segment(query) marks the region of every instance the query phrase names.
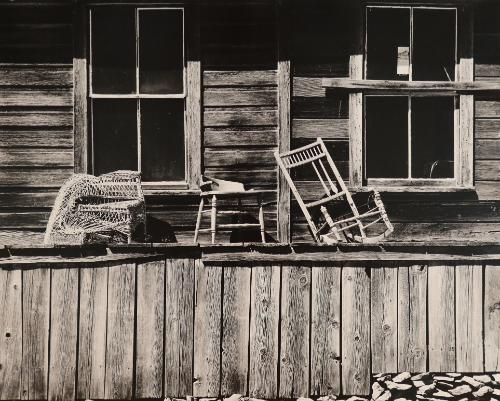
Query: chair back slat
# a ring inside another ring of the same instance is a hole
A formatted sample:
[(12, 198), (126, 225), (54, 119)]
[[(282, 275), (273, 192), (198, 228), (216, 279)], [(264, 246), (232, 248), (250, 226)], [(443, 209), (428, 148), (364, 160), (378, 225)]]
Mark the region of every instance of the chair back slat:
[[(315, 161), (312, 161), (312, 165), (324, 189), (326, 195), (330, 194), (329, 193), (329, 190), (318, 169), (317, 169)], [(321, 159), (319, 159), (319, 162), (321, 162)]]

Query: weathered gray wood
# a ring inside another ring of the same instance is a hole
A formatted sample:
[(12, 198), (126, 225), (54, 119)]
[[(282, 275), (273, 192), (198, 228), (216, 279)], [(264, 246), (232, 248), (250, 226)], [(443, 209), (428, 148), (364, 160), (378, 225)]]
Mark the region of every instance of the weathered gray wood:
[[(205, 127), (243, 126), (270, 126), (278, 124), (278, 119), (276, 111), (265, 110), (261, 111), (239, 111), (235, 110), (229, 111), (218, 111), (212, 109), (211, 111), (205, 110), (204, 115), (203, 123)], [(0, 124), (3, 122), (0, 114)]]
[(249, 130), (241, 130), (218, 128), (208, 128), (204, 130), (204, 146), (209, 147), (245, 146), (253, 146), (257, 145), (262, 146), (276, 146), (277, 142), (277, 129), (268, 128), (257, 130), (253, 129)]
[(19, 167), (23, 166), (30, 167), (73, 167), (73, 152), (68, 150), (52, 150), (38, 149), (22, 150), (16, 149), (0, 148), (0, 164), (4, 167)]
[(323, 86), (323, 79), (320, 77), (293, 77), (293, 92), (294, 96), (309, 97), (324, 97), (326, 94), (326, 90)]
[(42, 66), (38, 66), (30, 65), (29, 67), (9, 66), (4, 66), (0, 67), (0, 86), (10, 86), (8, 87), (25, 86), (27, 82), (32, 87), (71, 87), (73, 75), (71, 66), (64, 67)]
[(500, 175), (500, 160), (480, 160), (475, 162), (475, 180), (497, 180)]
[(51, 301), (50, 336), (50, 367), (49, 371), (48, 400), (71, 400), (75, 398), (76, 390), (77, 348), (78, 324), (78, 269), (52, 269), (51, 274)]
[(224, 106), (277, 106), (277, 96), (275, 88), (253, 89), (244, 90), (240, 88), (234, 88), (230, 89), (224, 88), (209, 88), (204, 91), (203, 98), (203, 104), (205, 107)]
[(257, 71), (204, 71), (203, 76), (203, 82), (205, 87), (212, 86), (271, 86), (276, 85), (277, 81), (276, 72), (271, 70), (259, 70)]
[(500, 159), (500, 139), (477, 139), (475, 142), (475, 152), (476, 160), (485, 159)]
[(21, 270), (6, 270), (0, 269), (0, 350), (0, 364), (2, 367), (0, 370), (0, 400), (4, 400), (21, 399), (21, 376), (22, 354), (22, 285)]
[(372, 356), (371, 360), (373, 373), (394, 373), (398, 371), (397, 362), (397, 327), (398, 271), (396, 267), (371, 268), (371, 350)]
[(484, 370), (490, 372), (495, 372), (500, 370), (500, 266), (496, 265), (485, 265), (484, 281), (485, 285), (484, 294), (484, 347), (485, 357)]
[(166, 274), (165, 278), (166, 284), (165, 357), (165, 395), (169, 397), (177, 397), (181, 398), (193, 393), (193, 345), (194, 291), (195, 261), (191, 259), (166, 259)]
[(492, 100), (484, 100), (480, 99), (475, 101), (475, 118), (498, 118), (500, 114), (500, 101)]
[(2, 130), (0, 133), (0, 147), (13, 147), (15, 146), (27, 148), (45, 147), (72, 148), (73, 144), (73, 132), (69, 129), (64, 130), (47, 130), (25, 131), (19, 130), (15, 131), (9, 130)]
[(446, 266), (429, 266), (428, 277), (428, 304), (429, 318), (428, 336), (429, 334), (429, 370), (437, 372), (449, 372), (455, 369), (456, 354), (455, 349), (455, 297), (454, 293), (455, 289), (454, 266), (444, 265)]
[(251, 271), (249, 267), (226, 266), (223, 273), (224, 277), (222, 321), (221, 393), (222, 395), (243, 394), (247, 394), (248, 390), (249, 331), (250, 289), (250, 279)]
[(135, 278), (135, 264), (110, 265), (108, 276), (108, 303), (106, 349), (105, 388), (105, 398), (112, 399), (132, 399), (133, 374), (134, 324)]
[(239, 150), (233, 149), (231, 150), (206, 150), (204, 156), (204, 161), (206, 166), (223, 166), (227, 168), (231, 166), (250, 165), (272, 165), (275, 161), (272, 150)]
[(500, 200), (500, 186), (498, 181), (475, 181), (475, 189), (479, 200)]
[(46, 399), (47, 395), (48, 371), (49, 336), (50, 296), (50, 269), (46, 268), (38, 268), (36, 269), (23, 271), (22, 283), (23, 299), (23, 334), (22, 338), (23, 342), (22, 383), (22, 398), (27, 400), (36, 399)]
[(68, 107), (72, 106), (73, 95), (71, 89), (57, 89), (35, 90), (4, 89), (0, 89), (0, 106), (5, 107), (3, 106), (13, 107), (17, 106), (24, 107), (48, 106), (61, 107)]
[(500, 139), (500, 119), (485, 119), (475, 118), (475, 131), (476, 139)]
[(140, 398), (160, 398), (163, 394), (163, 366), (165, 306), (165, 260), (137, 264), (137, 327), (135, 335), (136, 344), (135, 397)]
[(403, 266), (398, 268), (398, 371), (422, 372), (426, 371), (427, 367), (426, 363), (427, 357), (427, 341), (426, 337), (427, 331), (427, 267), (423, 265), (415, 265), (411, 266)]
[(311, 316), (311, 394), (315, 395), (340, 394), (340, 332), (341, 322), (340, 297), (341, 289), (340, 285), (341, 271), (335, 268), (313, 266), (312, 271), (312, 278), (311, 293), (312, 297)]
[(105, 390), (106, 341), (107, 327), (106, 323), (108, 299), (108, 267), (91, 268), (87, 267), (80, 270), (80, 291), (78, 361), (77, 399), (101, 399), (105, 397)]
[(12, 127), (16, 126), (37, 127), (62, 127), (64, 126), (69, 127), (73, 125), (73, 114), (69, 111), (39, 111), (0, 111), (0, 126), (7, 126)]
[(203, 397), (215, 397), (219, 395), (220, 391), (220, 374), (221, 370), (220, 361), (221, 334), (222, 266), (205, 266), (198, 260), (195, 264), (195, 281), (196, 285), (195, 294), (195, 315), (194, 338), (194, 370), (193, 395)]
[(59, 188), (72, 173), (72, 168), (66, 168), (40, 169), (34, 168), (14, 168), (6, 170), (0, 170), (0, 187), (3, 186), (9, 187), (13, 186), (36, 187), (44, 187)]
[(483, 316), (482, 312), (483, 276), (483, 269), (482, 265), (457, 265), (456, 268), (456, 370), (460, 372), (480, 372), (484, 369), (483, 356)]
[(250, 324), (250, 343), (249, 394), (252, 398), (271, 399), (278, 397), (278, 345), (280, 278), (280, 265), (261, 265), (252, 267), (251, 297), (252, 301)]
[[(255, 168), (248, 167), (244, 168), (232, 169), (230, 168), (222, 170), (214, 166), (205, 168), (205, 175), (212, 177), (216, 177), (222, 179), (237, 181), (248, 185), (254, 187), (257, 185), (273, 185), (276, 183), (277, 175), (277, 171), (270, 166), (269, 167)], [(268, 213), (270, 211), (266, 212), (266, 218)]]
[(344, 394), (349, 394), (366, 395), (370, 394), (370, 375), (371, 371), (370, 366), (370, 279), (365, 268), (359, 267), (342, 267), (342, 274), (342, 386), (342, 390)]
[(309, 338), (311, 269), (309, 267), (294, 265), (282, 266), (281, 316), (281, 336), (279, 397), (287, 398), (306, 397), (309, 391)]
[(326, 139), (348, 139), (348, 119), (302, 119), (294, 118), (293, 121), (292, 138), (308, 138), (315, 139), (319, 137)]

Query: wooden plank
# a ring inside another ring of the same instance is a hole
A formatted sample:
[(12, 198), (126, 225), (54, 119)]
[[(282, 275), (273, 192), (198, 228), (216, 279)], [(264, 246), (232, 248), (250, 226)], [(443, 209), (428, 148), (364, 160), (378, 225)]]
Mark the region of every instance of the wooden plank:
[(475, 129), (476, 139), (500, 139), (500, 119), (483, 119), (475, 118)]
[(475, 162), (475, 180), (497, 180), (500, 175), (500, 160), (480, 160)]
[(326, 96), (326, 90), (323, 86), (323, 79), (320, 77), (296, 77), (296, 75), (293, 79), (293, 92), (294, 96), (311, 97), (322, 97)]
[(205, 87), (214, 86), (272, 86), (277, 84), (276, 71), (270, 70), (259, 70), (255, 71), (203, 71), (203, 83)]
[(170, 397), (182, 398), (193, 393), (193, 353), (194, 291), (195, 261), (191, 259), (166, 259), (166, 299), (165, 344), (171, 344), (165, 347), (165, 396)]
[(500, 159), (500, 139), (476, 139), (475, 144), (475, 155), (476, 160), (493, 159)]
[(372, 373), (395, 373), (398, 371), (397, 364), (397, 308), (398, 270), (394, 267), (371, 268), (371, 333)]
[(219, 147), (242, 146), (277, 146), (277, 130), (272, 128), (268, 128), (257, 130), (253, 129), (247, 130), (238, 129), (240, 130), (218, 128), (208, 128), (204, 130), (204, 145), (207, 147)]
[(48, 150), (36, 148), (25, 150), (0, 148), (0, 164), (4, 167), (73, 167), (73, 152), (69, 150)]
[(136, 341), (135, 366), (135, 398), (160, 398), (163, 394), (163, 365), (165, 301), (165, 260), (137, 264), (137, 328), (135, 336)]
[(260, 187), (264, 185), (269, 186), (269, 185), (274, 186), (277, 178), (277, 172), (275, 168), (271, 170), (271, 166), (268, 168), (250, 168), (224, 169), (220, 169), (216, 167), (207, 167), (205, 170), (205, 175), (218, 178), (240, 182), (246, 184), (246, 188), (256, 187)]
[(34, 207), (52, 207), (56, 196), (56, 192), (0, 192), (0, 205), (14, 205), (20, 208), (27, 207), (25, 208)]
[(234, 88), (230, 89), (224, 88), (209, 88), (204, 91), (203, 98), (203, 104), (205, 107), (224, 106), (277, 106), (277, 96), (275, 88), (263, 89), (248, 89)]
[(220, 374), (221, 370), (220, 361), (221, 334), (222, 266), (205, 266), (198, 260), (195, 264), (195, 281), (196, 285), (195, 294), (195, 315), (194, 338), (194, 367), (193, 392), (195, 396), (206, 397), (217, 397), (220, 392)]
[(0, 269), (0, 298), (1, 302), (0, 309), (0, 348), (2, 351), (0, 354), (0, 383), (0, 400), (4, 400), (21, 399), (21, 377), (22, 355), (22, 294), (21, 289), (22, 283), (21, 270), (8, 270)]
[[(276, 111), (265, 110), (261, 111), (240, 111), (236, 110), (230, 111), (209, 110), (205, 109), (203, 123), (205, 127), (255, 126), (272, 126), (277, 125), (278, 119)], [(2, 121), (0, 114), (0, 125)]]
[(15, 147), (15, 146), (27, 148), (47, 147), (68, 148), (73, 148), (73, 134), (71, 130), (67, 129), (68, 130), (41, 130), (27, 131), (17, 130), (19, 131), (4, 130), (0, 131), (0, 147)]
[(475, 74), (476, 80), (482, 81), (481, 80), (481, 78), (484, 77), (494, 78), (496, 79), (500, 77), (500, 64), (494, 64), (478, 63), (476, 64), (475, 65)]
[(455, 340), (455, 285), (454, 266), (445, 265), (447, 266), (429, 266), (428, 277), (428, 306), (429, 316), (432, 317), (429, 321), (429, 370), (435, 372), (447, 372), (454, 371), (456, 363)]
[(422, 372), (426, 371), (427, 349), (427, 266), (421, 265), (398, 267), (398, 371)]
[(108, 303), (106, 349), (105, 388), (105, 398), (112, 399), (132, 399), (133, 374), (134, 328), (135, 274), (135, 264), (109, 266), (108, 279)]
[(55, 107), (68, 107), (72, 106), (73, 94), (70, 89), (57, 89), (35, 90), (4, 89), (0, 87), (0, 107), (6, 107), (4, 106), (12, 107), (16, 106), (23, 107), (32, 107), (41, 106), (46, 107), (50, 106)]
[[(458, 171), (457, 175), (458, 181), (458, 185), (465, 187), (472, 187), (474, 179), (474, 95), (460, 95), (459, 132), (459, 136), (458, 149), (459, 153), (458, 158)], [(472, 79), (472, 72), (467, 70), (470, 69), (473, 69), (473, 65), (469, 65), (469, 69), (461, 68), (461, 74), (463, 74), (466, 69), (468, 72), (465, 77)]]
[(291, 265), (282, 267), (281, 317), (281, 336), (279, 397), (286, 398), (307, 397), (309, 390), (309, 341), (310, 299), (311, 269), (305, 266)]
[(314, 139), (320, 137), (324, 139), (348, 139), (348, 119), (298, 119), (294, 118), (293, 121), (292, 138), (309, 138)]
[[(24, 212), (0, 213), (0, 227), (7, 228), (12, 228), (33, 229), (42, 228), (46, 226), (49, 216), (49, 211), (45, 212)], [(10, 206), (15, 207), (15, 203)]]
[(456, 268), (456, 370), (460, 372), (480, 372), (484, 370), (483, 357), (483, 317), (482, 310), (483, 278), (482, 265), (457, 265)]
[(234, 394), (240, 394), (244, 395), (248, 393), (249, 331), (250, 301), (250, 281), (251, 271), (249, 267), (226, 266), (223, 273), (224, 277), (222, 321), (222, 343), (221, 372), (221, 394), (226, 396)]
[(204, 163), (206, 167), (223, 166), (224, 168), (254, 165), (274, 165), (275, 161), (272, 150), (251, 150), (247, 149), (243, 150), (238, 149), (224, 150), (212, 150), (210, 149), (205, 151), (204, 156)]
[(479, 200), (500, 200), (500, 186), (498, 181), (475, 181), (475, 189)]
[(104, 399), (106, 344), (106, 322), (108, 298), (107, 294), (108, 288), (108, 267), (90, 268), (80, 268), (80, 292), (79, 325), (78, 368), (77, 399)]
[(78, 269), (52, 269), (51, 274), (51, 302), (50, 345), (50, 363), (48, 393), (48, 400), (70, 400), (75, 398), (76, 389), (77, 348), (78, 326)]
[(259, 265), (252, 268), (251, 298), (252, 302), (250, 322), (250, 356), (249, 379), (249, 395), (254, 398), (269, 399), (278, 398), (278, 346), (280, 275), (280, 265)]
[(30, 187), (40, 187), (59, 188), (70, 176), (73, 170), (69, 168), (58, 168), (46, 169), (28, 168), (20, 169), (22, 168), (4, 169), (0, 168), (0, 187), (13, 187), (17, 186)]
[(342, 274), (342, 386), (342, 393), (347, 394), (367, 395), (370, 394), (370, 382), (371, 378), (370, 359), (370, 279), (365, 268), (355, 267), (342, 267)]
[(73, 114), (69, 111), (46, 111), (34, 110), (32, 111), (0, 111), (0, 126), (19, 127), (71, 127), (73, 124)]
[(65, 67), (41, 66), (31, 65), (28, 67), (13, 66), (4, 66), (0, 67), (0, 86), (16, 87), (17, 86), (26, 86), (28, 82), (30, 87), (71, 87), (73, 83), (73, 74), (71, 66)]
[(22, 279), (23, 283), (22, 293), (23, 291), (23, 334), (22, 338), (23, 342), (22, 383), (22, 399), (47, 399), (48, 365), (49, 342), (50, 290), (50, 269), (44, 268), (38, 268), (31, 270), (24, 270)]
[(494, 100), (489, 100), (479, 99), (475, 101), (475, 118), (498, 118), (500, 115), (500, 101)]
[(340, 284), (341, 272), (340, 268), (324, 267), (313, 266), (311, 292), (312, 297), (311, 316), (311, 395), (340, 394), (340, 332), (341, 322), (340, 297), (341, 289)]
[(485, 265), (484, 282), (485, 287), (484, 292), (484, 349), (485, 357), (484, 370), (488, 372), (496, 372), (500, 370), (500, 266), (496, 265)]

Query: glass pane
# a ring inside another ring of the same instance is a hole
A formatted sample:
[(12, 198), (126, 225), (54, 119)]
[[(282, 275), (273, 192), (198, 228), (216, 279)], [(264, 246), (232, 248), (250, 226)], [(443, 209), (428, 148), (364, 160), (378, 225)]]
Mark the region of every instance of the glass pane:
[(183, 93), (183, 10), (139, 10), (139, 70), (140, 92), (151, 94), (176, 94)]
[(417, 178), (454, 178), (454, 97), (419, 98), (413, 97), (411, 101), (412, 141), (412, 177)]
[(92, 85), (93, 93), (122, 94), (135, 93), (135, 70), (136, 66), (135, 47), (135, 21), (134, 10), (130, 8), (114, 7), (96, 7), (91, 13), (92, 31)]
[(185, 177), (185, 150), (184, 127), (184, 99), (172, 99), (164, 100), (152, 99), (142, 100), (141, 102), (141, 141), (142, 145), (141, 160), (141, 165), (142, 176), (145, 181), (184, 181)]
[(367, 96), (365, 103), (366, 104), (365, 117), (366, 126), (365, 130), (366, 152), (366, 178), (408, 178), (408, 98), (404, 97), (388, 96), (384, 97), (378, 96)]
[(108, 99), (94, 99), (92, 109), (93, 123), (92, 127), (93, 131), (94, 174), (100, 174), (120, 169), (137, 170), (137, 126), (136, 122), (137, 110), (136, 101), (128, 99), (124, 100)]
[(409, 53), (410, 43), (410, 8), (385, 8), (369, 7), (367, 10), (367, 79), (375, 79), (408, 80), (410, 67)]
[(418, 9), (414, 9), (413, 28), (413, 80), (428, 81), (455, 81), (455, 54), (456, 18), (454, 10)]

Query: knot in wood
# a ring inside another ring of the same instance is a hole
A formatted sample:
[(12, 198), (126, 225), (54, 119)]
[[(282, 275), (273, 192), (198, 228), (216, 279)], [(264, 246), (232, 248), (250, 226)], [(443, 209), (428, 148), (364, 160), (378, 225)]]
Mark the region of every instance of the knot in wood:
[(308, 281), (306, 276), (301, 276), (299, 280), (299, 282), (302, 286), (306, 285)]
[(352, 276), (348, 275), (350, 276), (347, 276), (347, 280), (350, 281), (352, 281)]
[(288, 360), (286, 356), (282, 357), (281, 361), (283, 364), (287, 364), (288, 362)]
[(418, 348), (414, 348), (411, 352), (412, 353), (414, 357), (419, 358), (423, 356), (424, 354), (423, 350), (422, 350)]
[(392, 330), (390, 325), (386, 323), (384, 325), (383, 323), (382, 329), (385, 334), (387, 334), (391, 333)]
[(11, 337), (11, 333), (10, 332), (6, 332), (5, 337), (10, 338)]
[(339, 327), (339, 322), (335, 320), (332, 320), (330, 323), (331, 327), (334, 329), (338, 329)]
[(267, 354), (267, 349), (263, 347), (259, 349), (259, 352), (262, 358), (264, 358)]
[(500, 301), (495, 303), (489, 307), (489, 312), (492, 313), (496, 311), (494, 310), (500, 310)]
[(18, 285), (16, 284), (14, 284), (13, 287), (16, 291), (18, 289)]
[(361, 376), (360, 372), (356, 372), (354, 375), (354, 379), (359, 382), (360, 380), (361, 382)]

